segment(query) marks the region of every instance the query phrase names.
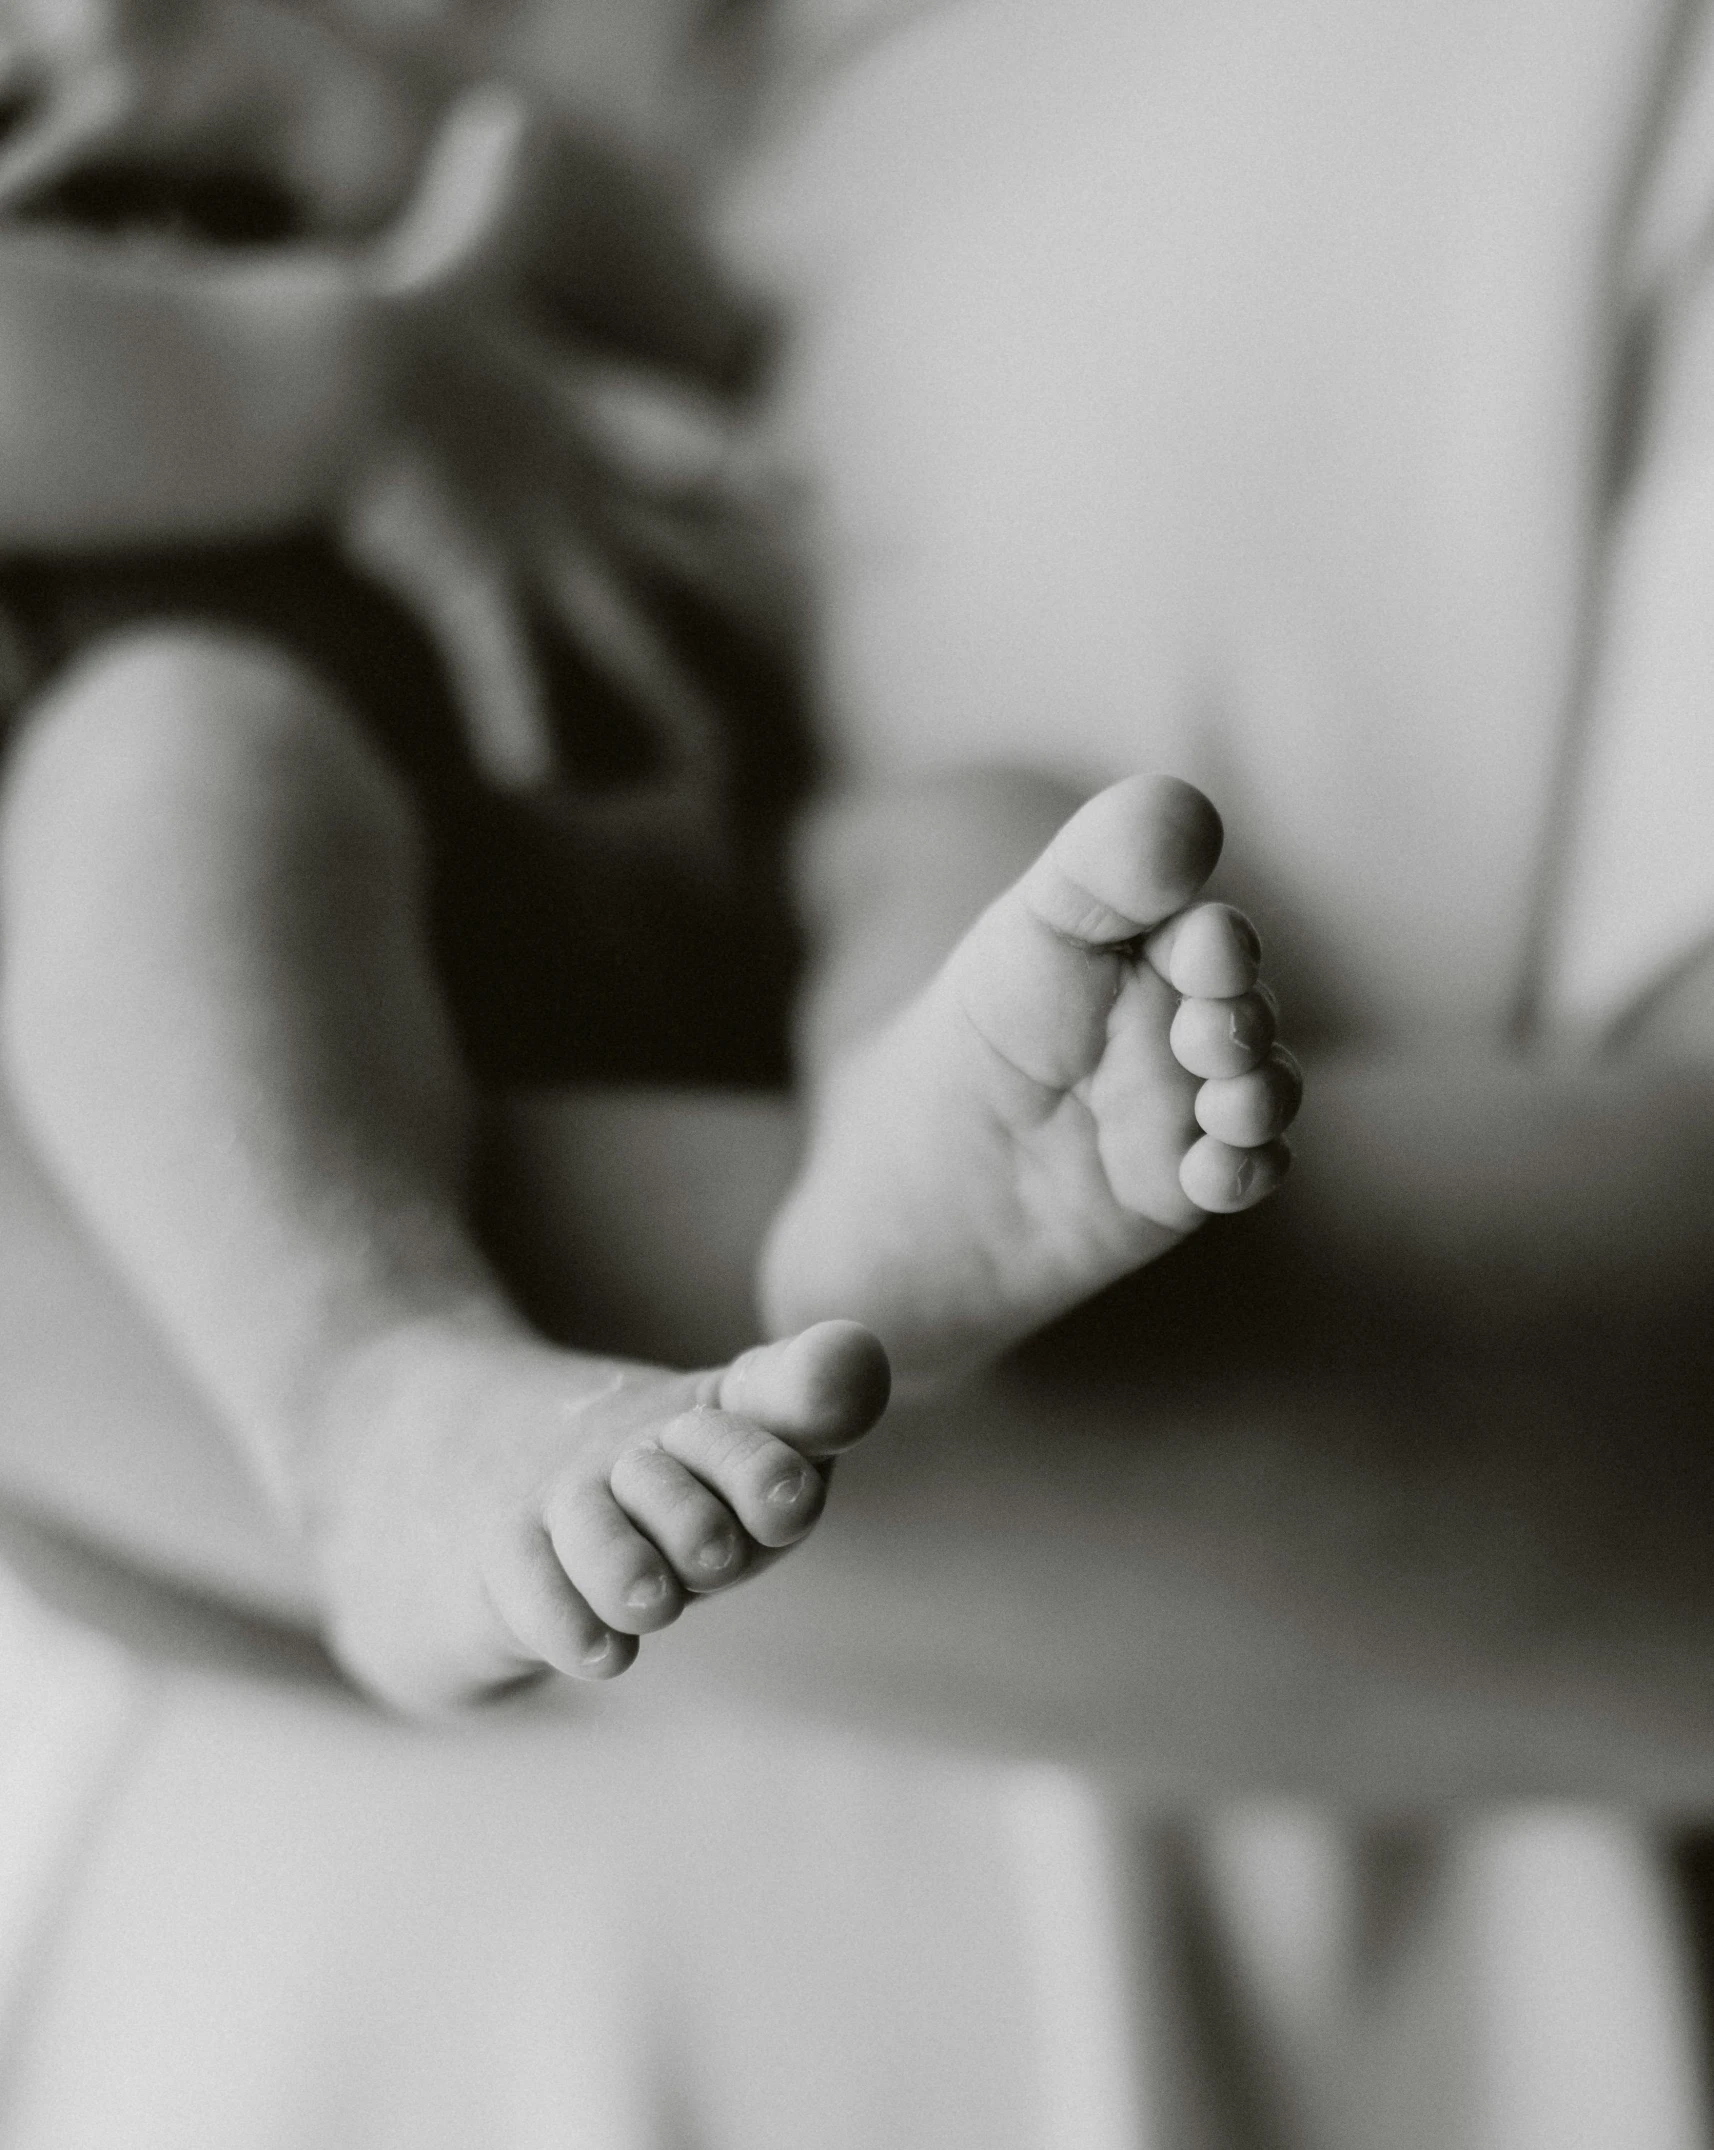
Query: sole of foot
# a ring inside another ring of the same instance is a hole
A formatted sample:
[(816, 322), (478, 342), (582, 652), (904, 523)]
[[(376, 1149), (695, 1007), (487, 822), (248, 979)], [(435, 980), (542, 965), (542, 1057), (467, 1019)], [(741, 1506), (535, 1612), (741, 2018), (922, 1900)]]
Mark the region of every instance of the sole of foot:
[(1173, 1245), (1207, 1215), (1250, 1208), (1278, 1186), (1290, 1163), (1284, 1136), (1301, 1098), (1301, 1072), (1275, 1037), (1277, 1006), (1260, 979), (1260, 937), (1242, 912), (1199, 896), (1222, 847), (1220, 818), (1202, 793), (1174, 778), (1134, 777), (1097, 794), (1068, 821), (1025, 874), (979, 917), (923, 994), (831, 1071), (814, 1102), (807, 1158), (764, 1251), (761, 1286), (766, 1321), (784, 1331), (837, 1310), (872, 1326), (905, 1376), (936, 1378), (989, 1356)]

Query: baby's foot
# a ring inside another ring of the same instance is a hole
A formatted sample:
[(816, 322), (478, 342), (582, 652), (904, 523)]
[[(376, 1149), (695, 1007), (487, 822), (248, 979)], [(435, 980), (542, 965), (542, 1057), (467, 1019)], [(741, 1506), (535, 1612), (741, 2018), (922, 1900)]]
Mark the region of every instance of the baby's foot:
[(833, 1072), (817, 1102), (806, 1164), (771, 1233), (761, 1272), (764, 1315), (781, 1330), (838, 1310), (872, 1325), (902, 1373), (935, 1374), (1000, 1349), (1172, 1245), (1210, 1212), (1244, 1210), (1276, 1187), (1290, 1159), (1281, 1135), (1297, 1109), (1302, 1081), (1292, 1057), (1274, 1043), (1274, 1004), (1257, 982), (1259, 943), (1250, 922), (1222, 903), (1189, 904), (1216, 863), (1220, 821), (1202, 794), (1171, 778), (1132, 778), (1101, 793), (1070, 819), (1030, 870), (979, 919), (922, 995)]
[(446, 1323), (421, 1323), (372, 1348), (344, 1383), (325, 1447), (324, 1496), (310, 1522), (326, 1582), (332, 1643), (350, 1670), (381, 1698), (410, 1709), (436, 1709), (496, 1691), (549, 1668), (580, 1679), (607, 1680), (633, 1663), (641, 1636), (672, 1624), (690, 1601), (752, 1574), (809, 1533), (823, 1506), (831, 1457), (867, 1432), (887, 1401), (888, 1363), (874, 1337), (853, 1322), (826, 1322), (706, 1373), (682, 1374), (566, 1353), (509, 1332), (473, 1337)]

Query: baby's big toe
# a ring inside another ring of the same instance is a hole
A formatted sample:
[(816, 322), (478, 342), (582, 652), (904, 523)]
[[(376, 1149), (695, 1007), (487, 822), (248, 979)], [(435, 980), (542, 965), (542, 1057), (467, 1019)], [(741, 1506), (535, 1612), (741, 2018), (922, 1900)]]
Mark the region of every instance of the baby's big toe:
[[(1144, 775), (1121, 780), (1096, 795), (1060, 830), (1044, 856), (1060, 876), (1136, 929), (1167, 917), (1194, 897), (1216, 865), (1224, 836), (1218, 813), (1203, 793), (1178, 778)], [(1103, 940), (1113, 936), (1068, 924), (1066, 929), (1082, 939)]]
[(831, 1455), (853, 1444), (874, 1426), (887, 1404), (892, 1377), (885, 1351), (871, 1330), (854, 1321), (826, 1320), (782, 1340), (747, 1351), (712, 1379), (713, 1398), (723, 1409), (752, 1419), (805, 1455)]
[(1177, 912), (1196, 895), (1217, 861), (1224, 836), (1218, 814), (1202, 793), (1178, 778), (1137, 775), (1110, 786), (1083, 805), (1059, 831), (1020, 885), (1028, 908), (1057, 935), (1086, 946), (1115, 945)]

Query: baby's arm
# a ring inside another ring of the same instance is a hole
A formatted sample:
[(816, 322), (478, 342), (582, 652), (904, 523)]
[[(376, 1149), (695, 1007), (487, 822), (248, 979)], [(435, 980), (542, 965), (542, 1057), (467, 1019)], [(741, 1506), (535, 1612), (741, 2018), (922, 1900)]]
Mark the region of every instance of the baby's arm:
[(395, 1701), (434, 1705), (547, 1666), (590, 1678), (624, 1670), (643, 1635), (808, 1531), (824, 1496), (820, 1459), (858, 1437), (885, 1401), (885, 1367), (872, 1338), (845, 1322), (693, 1376), (553, 1350), (527, 1327), (472, 1238), (465, 1211), (473, 1104), (429, 967), (411, 815), (393, 779), (314, 680), (266, 645), (164, 626), (95, 651), (33, 712), (13, 755), (0, 830), (1, 1032), (13, 1101), (44, 1157), (228, 1426), (283, 1512), (308, 1533), (334, 1638), (352, 1668)]

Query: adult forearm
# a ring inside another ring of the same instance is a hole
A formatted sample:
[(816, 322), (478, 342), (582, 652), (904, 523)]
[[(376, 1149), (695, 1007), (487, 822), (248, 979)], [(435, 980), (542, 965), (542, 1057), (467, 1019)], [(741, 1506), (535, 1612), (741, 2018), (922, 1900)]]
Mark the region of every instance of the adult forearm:
[(1401, 1058), (1323, 1064), (1300, 1176), (1277, 1210), (1217, 1224), (986, 1380), (905, 1412), (845, 1465), (823, 1538), (751, 1600), (690, 1623), (619, 1708), (712, 1686), (782, 1706), (1120, 1767), (1155, 1790), (1197, 1795), (1272, 1788), (1378, 1803), (1511, 1793), (1624, 1797), (1705, 1808), (1714, 1795), (1714, 1605), (1706, 1552), (1714, 1511), (1714, 1391), (1702, 1348), (1711, 1229), (1709, 1085), (1696, 1070), (1532, 1068), (1474, 1050), (1427, 1067)]
[(1293, 1138), (1300, 1162), (1275, 1215), (1255, 1220), (1253, 1261), (1276, 1264), (1309, 1291), (1390, 1305), (1417, 1326), (1498, 1339), (1555, 1329), (1571, 1337), (1643, 1327), (1692, 1342), (1714, 1307), (1714, 1073), (1693, 1063), (1589, 1062), (1513, 1057), (1472, 1046), (1467, 1051), (1321, 1059), (1310, 1066), (1305, 1106)]
[[(1256, 1297), (1259, 1218), (1214, 1228), (987, 1380), (903, 1412), (844, 1464), (817, 1544), (756, 1587), (699, 1611), (653, 1648), (602, 1709), (675, 1712), (702, 1698), (1118, 1768), (1156, 1791), (1188, 1796), (1269, 1788), (1385, 1803), (1503, 1792), (1620, 1796), (1697, 1806), (1714, 1800), (1714, 1603), (1706, 1552), (1714, 1489), (1697, 1380), (1643, 1344), (1616, 1343), (1599, 1378), (1542, 1351), (1471, 1352), (1374, 1324), (1323, 1290), (1324, 1326), (1306, 1329), (1292, 1300)], [(0, 1489), (69, 1530), (229, 1602), (315, 1608), (220, 1441), (16, 1150), (3, 1145)], [(618, 1348), (690, 1360), (724, 1351), (743, 1322), (754, 1235), (791, 1163), (794, 1125), (778, 1100), (659, 1096), (544, 1098), (517, 1109), (505, 1143), (514, 1247), (541, 1317), (568, 1335), (594, 1328)], [(1359, 1131), (1317, 1192), (1308, 1159), (1289, 1225), (1300, 1244), (1326, 1208), (1340, 1258), (1360, 1254), (1358, 1162), (1383, 1143), (1390, 1078), (1379, 1068), (1337, 1078)]]

